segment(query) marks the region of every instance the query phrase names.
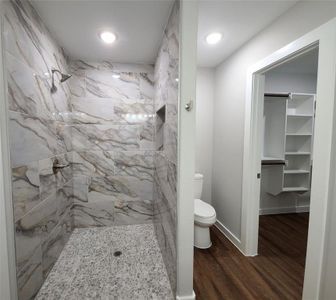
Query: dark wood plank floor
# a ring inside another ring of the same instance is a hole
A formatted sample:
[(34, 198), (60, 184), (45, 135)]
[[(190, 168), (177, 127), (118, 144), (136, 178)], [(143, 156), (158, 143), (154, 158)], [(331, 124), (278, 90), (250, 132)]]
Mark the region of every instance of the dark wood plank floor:
[(260, 216), (259, 245), (259, 255), (255, 257), (245, 257), (222, 235), (218, 229), (213, 226), (210, 231), (213, 245), (210, 249), (204, 250), (195, 249), (194, 272), (194, 288), (197, 300), (206, 300), (227, 299), (232, 300), (259, 299), (301, 299), (303, 284), (309, 213), (293, 214), (265, 216)]

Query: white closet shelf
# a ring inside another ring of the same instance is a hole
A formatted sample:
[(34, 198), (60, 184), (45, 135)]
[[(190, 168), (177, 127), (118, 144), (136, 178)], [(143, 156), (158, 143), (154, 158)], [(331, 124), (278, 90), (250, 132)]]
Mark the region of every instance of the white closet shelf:
[(266, 161), (275, 161), (284, 160), (284, 158), (276, 157), (268, 157), (266, 156), (261, 158), (263, 159), (261, 160)]
[(309, 155), (312, 153), (308, 152), (285, 152), (285, 155)]
[(284, 174), (308, 174), (311, 172), (307, 170), (294, 169), (290, 169), (292, 170), (284, 170)]
[(302, 117), (307, 118), (311, 118), (314, 116), (311, 114), (287, 114), (287, 117)]
[(312, 133), (286, 133), (287, 136), (312, 136)]
[(283, 190), (281, 191), (286, 192), (305, 192), (309, 190), (308, 188), (304, 187), (283, 187)]

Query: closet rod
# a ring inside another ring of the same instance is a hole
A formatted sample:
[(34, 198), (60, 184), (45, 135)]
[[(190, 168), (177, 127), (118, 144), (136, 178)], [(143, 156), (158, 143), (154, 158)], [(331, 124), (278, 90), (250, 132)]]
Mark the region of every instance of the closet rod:
[(291, 93), (265, 93), (264, 96), (267, 97), (278, 97), (291, 98)]

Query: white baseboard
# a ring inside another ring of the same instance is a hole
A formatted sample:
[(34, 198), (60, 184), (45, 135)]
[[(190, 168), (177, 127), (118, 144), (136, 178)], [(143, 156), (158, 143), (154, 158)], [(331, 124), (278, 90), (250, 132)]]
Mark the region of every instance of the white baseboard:
[(296, 212), (298, 213), (309, 212), (310, 210), (310, 206), (308, 205), (304, 206), (297, 206), (296, 208)]
[(178, 296), (178, 295), (176, 296), (176, 300), (195, 300), (196, 298), (195, 292), (193, 291), (194, 292), (190, 295), (184, 296)]
[(241, 242), (230, 230), (223, 225), (220, 221), (216, 220), (215, 226), (223, 233), (225, 237), (229, 239), (232, 244), (243, 254), (244, 254), (241, 248), (242, 247)]
[(296, 213), (309, 212), (310, 207), (308, 205), (304, 206), (299, 206), (285, 207), (267, 208), (263, 208), (259, 210), (259, 215), (266, 215), (279, 214)]

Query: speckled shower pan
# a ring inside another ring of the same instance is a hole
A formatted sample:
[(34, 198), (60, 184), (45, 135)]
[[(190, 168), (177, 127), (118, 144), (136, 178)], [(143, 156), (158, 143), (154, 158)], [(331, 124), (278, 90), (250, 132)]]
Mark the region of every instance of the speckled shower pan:
[(48, 276), (35, 299), (41, 300), (78, 299), (120, 299), (124, 300), (137, 299), (173, 299), (169, 280), (152, 224), (134, 225), (106, 227), (75, 229), (60, 256)]

